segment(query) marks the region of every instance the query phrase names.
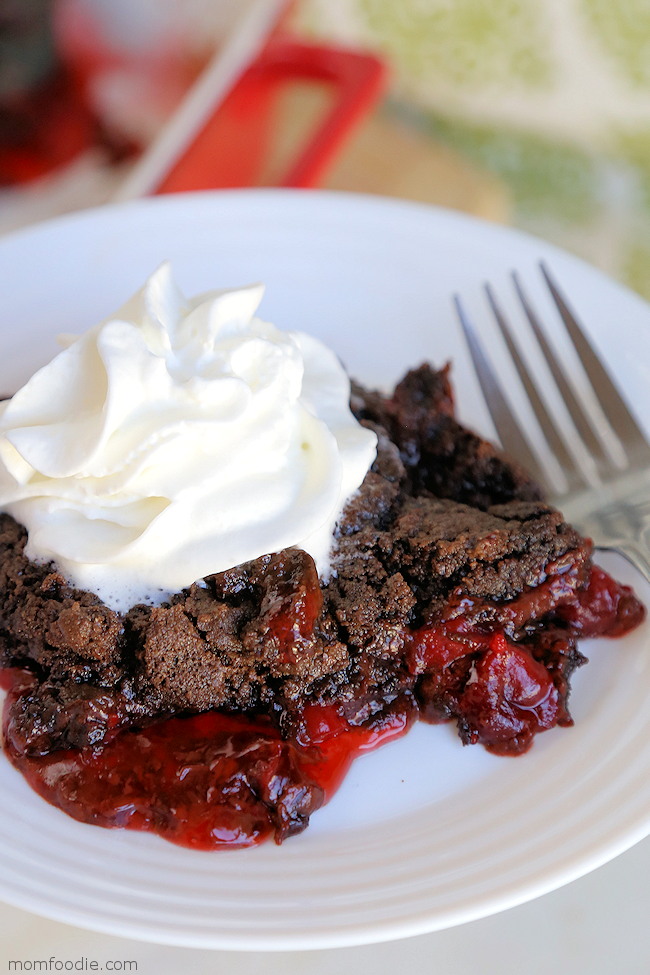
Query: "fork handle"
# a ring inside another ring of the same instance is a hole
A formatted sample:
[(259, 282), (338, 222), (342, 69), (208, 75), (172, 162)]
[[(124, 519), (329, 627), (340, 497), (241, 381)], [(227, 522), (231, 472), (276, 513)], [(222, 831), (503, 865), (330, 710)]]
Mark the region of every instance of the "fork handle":
[(603, 486), (599, 492), (585, 491), (557, 501), (568, 522), (575, 524), (582, 534), (591, 538), (596, 548), (620, 553), (650, 582), (650, 469), (646, 468), (626, 474)]
[(618, 553), (620, 554), (650, 582), (650, 548), (646, 545), (640, 544), (630, 539), (604, 544), (599, 544), (597, 540), (594, 540), (598, 548)]

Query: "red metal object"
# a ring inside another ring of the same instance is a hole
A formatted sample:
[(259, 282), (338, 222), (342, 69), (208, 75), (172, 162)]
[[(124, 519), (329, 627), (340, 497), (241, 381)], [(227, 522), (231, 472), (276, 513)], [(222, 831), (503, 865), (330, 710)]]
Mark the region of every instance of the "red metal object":
[[(292, 3), (285, 0), (266, 44), (193, 138), (189, 138), (158, 183), (142, 192), (166, 193), (191, 190), (259, 185), (262, 178), (280, 186), (303, 187), (316, 186), (345, 141), (382, 93), (387, 74), (383, 62), (374, 55), (326, 45), (305, 43), (286, 36), (282, 27)], [(54, 6), (53, 31), (59, 63), (40, 88), (0, 108), (0, 184), (27, 182), (68, 164), (85, 149), (98, 144), (113, 158), (133, 158), (149, 149), (145, 138), (140, 142), (132, 127), (126, 137), (111, 124), (105, 125), (93, 94), (97, 80), (114, 71), (129, 69), (128, 55), (113, 49), (102, 36), (86, 5), (75, 0), (57, 0)], [(268, 162), (273, 156), (277, 101), (284, 89), (304, 82), (322, 87), (328, 94), (327, 108), (295, 157), (280, 176), (269, 175)], [(194, 80), (172, 50), (155, 50), (137, 69), (151, 83), (159, 79), (161, 92), (166, 92), (172, 112)]]
[(189, 190), (247, 186), (255, 183), (269, 145), (273, 127), (273, 103), (281, 86), (298, 81), (316, 82), (327, 86), (332, 95), (332, 103), (316, 132), (277, 184), (289, 187), (308, 187), (316, 185), (355, 126), (377, 101), (385, 86), (386, 70), (382, 61), (372, 54), (279, 38), (271, 41), (240, 79), (156, 189), (157, 194)]
[(76, 156), (98, 140), (98, 128), (96, 119), (70, 77), (63, 69), (59, 70), (36, 89), (2, 104), (0, 108), (0, 187), (23, 183), (43, 177), (53, 170), (71, 163)]

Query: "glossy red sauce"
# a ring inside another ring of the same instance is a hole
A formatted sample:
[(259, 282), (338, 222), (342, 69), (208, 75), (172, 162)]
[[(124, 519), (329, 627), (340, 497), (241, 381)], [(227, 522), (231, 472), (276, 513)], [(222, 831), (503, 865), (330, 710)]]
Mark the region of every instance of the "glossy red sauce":
[(618, 583), (606, 572), (598, 566), (593, 566), (591, 573), (589, 583), (586, 589), (581, 591), (579, 599), (570, 600), (560, 607), (558, 615), (568, 623), (583, 636), (593, 636), (605, 633), (608, 637), (618, 637), (630, 632), (644, 620), (646, 613), (644, 605), (637, 599), (631, 587)]
[(298, 741), (283, 741), (269, 723), (254, 723), (242, 717), (209, 712), (195, 716), (165, 719), (143, 730), (125, 732), (99, 750), (59, 751), (43, 757), (27, 757), (12, 747), (11, 735), (5, 731), (7, 755), (38, 794), (76, 819), (96, 825), (150, 831), (179, 844), (198, 849), (236, 848), (254, 845), (273, 835), (279, 841), (299, 830), (293, 824), (270, 812), (281, 796), (289, 809), (300, 809), (307, 794), (307, 815), (333, 796), (355, 757), (405, 733), (411, 717), (406, 709), (388, 716), (377, 728), (354, 728), (342, 719), (333, 708), (312, 706), (305, 710), (305, 729)]
[[(5, 748), (9, 758), (41, 796), (76, 819), (98, 825), (151, 831), (179, 844), (199, 849), (234, 848), (254, 845), (271, 836), (278, 842), (303, 829), (310, 814), (333, 795), (356, 757), (405, 733), (416, 713), (412, 704), (391, 705), (371, 726), (354, 727), (332, 706), (308, 705), (302, 713), (302, 726), (294, 739), (284, 741), (269, 722), (213, 712), (167, 719), (140, 730), (123, 731), (101, 748), (53, 752), (40, 758), (27, 756), (12, 729), (12, 704), (35, 678), (27, 670), (0, 670), (0, 685), (10, 691), (4, 711)], [(498, 754), (520, 754), (528, 749), (536, 733), (570, 721), (551, 671), (536, 659), (530, 647), (514, 642), (503, 629), (482, 630), (475, 622), (478, 603), (460, 598), (456, 606), (451, 602), (445, 618), (406, 633), (404, 660), (410, 686), (422, 678), (454, 696), (454, 710), (466, 742), (479, 742)], [(646, 612), (628, 587), (618, 584), (596, 567), (587, 588), (576, 594), (560, 575), (507, 605), (508, 633), (531, 614), (527, 600), (536, 600), (535, 616), (548, 607), (580, 634), (620, 636), (640, 624)], [(274, 593), (272, 605), (265, 607), (270, 630), (288, 653), (299, 652), (300, 638), (310, 631), (321, 608), (313, 586), (292, 589), (289, 579)], [(560, 631), (548, 635), (559, 644), (564, 640)], [(464, 668), (461, 681), (453, 675), (457, 666)]]
[[(446, 618), (412, 631), (407, 640), (405, 659), (410, 672), (436, 682), (434, 691), (444, 688), (445, 678), (453, 664), (468, 657), (472, 661), (470, 674), (461, 692), (454, 697), (454, 711), (463, 724), (465, 742), (482, 744), (491, 752), (504, 755), (521, 754), (529, 749), (536, 734), (560, 724), (565, 725), (572, 723), (551, 672), (533, 656), (530, 648), (512, 641), (504, 631), (483, 630), (473, 622), (479, 610), (491, 609), (492, 603), (464, 598), (449, 606)], [(569, 572), (554, 576), (500, 609), (514, 630), (528, 618), (539, 618), (551, 610), (555, 617), (568, 623), (581, 636), (605, 635), (618, 638), (632, 630), (645, 619), (645, 609), (629, 587), (619, 584), (599, 567), (593, 567), (587, 587), (576, 592)], [(561, 630), (554, 637), (556, 644), (563, 642)]]

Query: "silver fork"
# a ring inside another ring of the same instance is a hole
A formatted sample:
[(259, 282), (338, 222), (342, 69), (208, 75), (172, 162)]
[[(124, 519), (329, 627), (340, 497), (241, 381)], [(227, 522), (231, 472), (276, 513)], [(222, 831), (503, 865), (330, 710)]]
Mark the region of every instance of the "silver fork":
[[(491, 285), (485, 285), (486, 298), (531, 408), (526, 423), (513, 410), (471, 319), (457, 295), (454, 300), (477, 376), (503, 449), (531, 472), (550, 499), (582, 533), (592, 538), (597, 547), (621, 552), (650, 582), (650, 444), (612, 382), (547, 267), (543, 263), (539, 266), (555, 307), (577, 356), (571, 369), (554, 352), (537, 313), (517, 273), (511, 274), (515, 295), (530, 329), (525, 341), (536, 346), (538, 361), (547, 363), (545, 381), (540, 383), (520, 352), (513, 337), (515, 331)], [(558, 405), (563, 416), (557, 419)], [(582, 374), (576, 383), (576, 370)], [(555, 400), (555, 411), (548, 405)]]

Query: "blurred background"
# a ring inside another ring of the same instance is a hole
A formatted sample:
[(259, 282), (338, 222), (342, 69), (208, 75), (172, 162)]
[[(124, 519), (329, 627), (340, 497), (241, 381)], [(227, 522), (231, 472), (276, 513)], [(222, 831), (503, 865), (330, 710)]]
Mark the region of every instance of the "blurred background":
[[(69, 209), (161, 190), (214, 186), (296, 183), (408, 197), (459, 209), (530, 230), (581, 255), (650, 298), (650, 2), (644, 0), (180, 0), (0, 0), (0, 232)], [(308, 45), (313, 59), (342, 52), (378, 55), (387, 73), (380, 79), (342, 82), (340, 63), (311, 72), (307, 63), (283, 65), (279, 55), (263, 83), (237, 94), (238, 80), (267, 47), (288, 37)], [(316, 138), (308, 173), (291, 180), (291, 167)], [(213, 131), (206, 145), (192, 148), (192, 142), (206, 121)], [(192, 156), (166, 185), (163, 180), (180, 156)]]
[[(130, 0), (0, 0), (0, 234), (63, 212), (141, 195), (209, 187), (264, 185), (321, 186), (422, 200), (528, 230), (574, 251), (650, 299), (650, 0)], [(328, 952), (245, 956), (149, 946), (43, 921), (13, 907), (0, 906), (0, 937), (6, 958), (50, 957), (137, 960), (139, 973), (206, 972), (336, 972), (358, 964), (386, 974), (406, 962), (416, 970), (489, 975), (513, 971), (610, 973), (613, 966), (644, 975), (650, 970), (650, 935), (646, 930), (650, 844), (647, 840), (598, 872), (535, 902), (461, 928), (390, 945)]]
[(493, 218), (513, 223), (575, 251), (650, 297), (650, 4), (647, 0), (401, 0), (306, 0), (300, 19), (308, 30), (347, 42), (367, 44), (386, 55), (393, 72), (388, 114), (428, 141), (433, 156), (444, 168), (427, 182), (425, 164), (420, 171), (423, 195), (437, 202), (461, 207), (466, 188), (452, 176), (456, 165), (465, 173), (483, 209)]

